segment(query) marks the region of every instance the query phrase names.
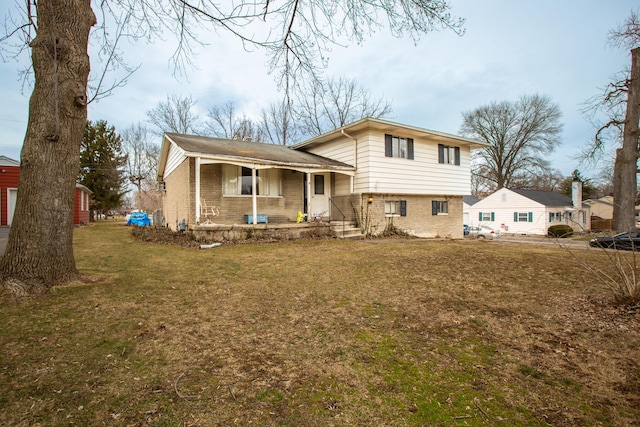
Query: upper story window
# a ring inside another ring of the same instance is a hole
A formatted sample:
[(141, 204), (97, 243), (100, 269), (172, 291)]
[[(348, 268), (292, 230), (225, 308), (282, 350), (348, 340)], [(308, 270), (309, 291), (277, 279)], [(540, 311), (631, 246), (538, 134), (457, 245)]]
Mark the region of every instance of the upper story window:
[(445, 145), (441, 144), (438, 144), (438, 158), (440, 164), (445, 164), (460, 165), (460, 147), (450, 146)]
[(385, 134), (385, 157), (393, 157), (404, 158), (412, 160), (414, 159), (414, 155), (413, 138), (406, 138)]

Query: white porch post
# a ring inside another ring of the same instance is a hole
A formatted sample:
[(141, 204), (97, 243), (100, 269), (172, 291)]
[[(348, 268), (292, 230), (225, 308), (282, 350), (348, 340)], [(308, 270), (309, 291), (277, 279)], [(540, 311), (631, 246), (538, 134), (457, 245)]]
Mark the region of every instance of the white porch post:
[(255, 164), (252, 169), (252, 199), (253, 225), (257, 224), (257, 175)]
[(196, 224), (200, 223), (201, 202), (200, 191), (200, 178), (201, 180), (200, 174), (201, 162), (200, 164), (201, 158), (196, 156), (195, 163), (195, 207), (196, 213), (195, 211)]
[(307, 204), (306, 202), (307, 208), (307, 220), (308, 222), (311, 218), (311, 173), (307, 171), (306, 175), (307, 179), (306, 178), (307, 184)]

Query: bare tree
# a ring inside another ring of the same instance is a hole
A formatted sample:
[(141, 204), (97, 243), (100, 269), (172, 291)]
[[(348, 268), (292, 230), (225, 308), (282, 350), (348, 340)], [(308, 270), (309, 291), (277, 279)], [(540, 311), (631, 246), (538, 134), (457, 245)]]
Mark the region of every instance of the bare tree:
[(143, 183), (149, 179), (155, 176), (160, 149), (158, 145), (152, 142), (149, 137), (149, 133), (146, 127), (139, 123), (130, 127), (121, 133), (124, 151), (127, 155), (126, 174), (130, 183), (136, 187), (137, 193), (142, 191)]
[(510, 186), (524, 180), (526, 176), (534, 176), (548, 170), (548, 162), (543, 156), (553, 151), (560, 143), (559, 137), (562, 127), (560, 122), (561, 114), (559, 107), (547, 97), (537, 95), (525, 96), (520, 97), (517, 102), (493, 102), (488, 105), (463, 113), (462, 134), (489, 143), (489, 147), (476, 151), (473, 160), (473, 174), (478, 175), (491, 184), (494, 190)]
[(369, 91), (359, 86), (356, 80), (342, 77), (337, 79), (333, 78), (323, 81), (314, 79), (301, 86), (298, 90), (299, 95), (296, 99), (298, 103), (295, 109), (297, 119), (300, 123), (301, 130), (304, 135), (311, 136), (319, 135), (327, 131), (341, 127), (349, 123), (366, 117), (381, 118), (388, 116), (392, 112), (391, 104), (382, 98), (374, 99)]
[(300, 134), (299, 128), (293, 119), (293, 112), (286, 100), (279, 103), (271, 103), (267, 108), (262, 110), (261, 114), (260, 125), (265, 140), (274, 144), (283, 145), (291, 145), (298, 141)]
[(562, 182), (566, 179), (559, 170), (549, 169), (534, 176), (529, 176), (526, 181), (522, 183), (518, 188), (523, 188), (547, 191), (558, 191)]
[(233, 102), (229, 101), (222, 106), (215, 106), (209, 109), (208, 116), (210, 120), (206, 125), (208, 132), (220, 138), (254, 142), (260, 142), (263, 140), (262, 131), (258, 123), (249, 118), (243, 113), (238, 113)]
[[(78, 278), (73, 253), (73, 204), (81, 141), (87, 117), (87, 91), (90, 67), (88, 44), (91, 29), (98, 23), (107, 35), (107, 25), (116, 25), (118, 30), (110, 32), (134, 39), (152, 40), (166, 33), (176, 34), (178, 42), (173, 58), (177, 71), (188, 68), (196, 45), (201, 44), (199, 29), (229, 31), (243, 42), (246, 48), (265, 48), (273, 58), (270, 65), (285, 92), (289, 93), (291, 79), (305, 72), (315, 74), (324, 63), (325, 54), (333, 43), (361, 42), (366, 35), (379, 28), (381, 21), (386, 22), (394, 35), (408, 34), (415, 38), (436, 28), (449, 28), (459, 32), (463, 22), (451, 17), (447, 0), (400, 1), (390, 2), (381, 0), (344, 2), (337, 0), (285, 0), (278, 2), (267, 0), (227, 2), (180, 0), (106, 0), (98, 3), (85, 0), (27, 0), (15, 4), (23, 9), (19, 15), (25, 21), (16, 23), (0, 40), (5, 48), (13, 47), (17, 36), (23, 50), (30, 49), (35, 81), (29, 107), (27, 130), (21, 155), (22, 166), (14, 219), (5, 253), (0, 264), (0, 275), (3, 285), (15, 295), (44, 294), (53, 285), (66, 283)], [(92, 3), (101, 9), (97, 17), (92, 8)]]
[(162, 101), (155, 107), (146, 113), (148, 120), (155, 128), (155, 133), (159, 135), (169, 132), (184, 134), (199, 134), (199, 129), (198, 116), (193, 110), (197, 103), (190, 95), (186, 96), (173, 95), (167, 97), (166, 101)]
[(609, 116), (608, 121), (597, 129), (592, 148), (587, 154), (588, 158), (593, 158), (604, 150), (605, 144), (613, 142), (621, 143), (621, 147), (616, 150), (613, 172), (613, 192), (614, 202), (613, 227), (615, 231), (623, 231), (635, 228), (635, 204), (637, 193), (637, 180), (640, 131), (639, 127), (640, 115), (640, 20), (636, 12), (632, 12), (629, 18), (617, 29), (610, 31), (609, 42), (616, 47), (630, 49), (631, 55), (631, 69), (615, 82), (609, 84), (601, 97), (592, 98), (589, 110), (593, 113), (603, 111)]
[(135, 196), (135, 206), (142, 211), (152, 212), (162, 208), (162, 191), (158, 189), (157, 184), (151, 176), (141, 182), (140, 189)]

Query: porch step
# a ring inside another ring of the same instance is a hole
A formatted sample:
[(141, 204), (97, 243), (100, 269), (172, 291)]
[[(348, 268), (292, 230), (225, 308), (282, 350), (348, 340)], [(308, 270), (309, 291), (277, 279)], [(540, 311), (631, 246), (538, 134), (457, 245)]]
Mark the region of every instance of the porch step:
[(362, 239), (365, 237), (360, 228), (356, 226), (356, 224), (352, 222), (345, 222), (343, 227), (343, 221), (331, 221), (330, 225), (333, 235), (340, 239), (350, 239), (357, 240)]

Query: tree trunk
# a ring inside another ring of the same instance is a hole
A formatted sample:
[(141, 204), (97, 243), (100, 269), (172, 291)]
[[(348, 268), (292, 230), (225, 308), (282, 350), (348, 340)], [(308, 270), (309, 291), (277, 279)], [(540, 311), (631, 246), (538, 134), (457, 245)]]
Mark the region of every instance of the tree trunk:
[(90, 65), (87, 50), (90, 29), (97, 22), (88, 0), (48, 0), (37, 2), (37, 35), (30, 45), (35, 82), (29, 105), (29, 120), (21, 156), (21, 168), (15, 212), (5, 253), (0, 264), (0, 273), (3, 285), (17, 297), (46, 293), (52, 286), (66, 283), (78, 277), (73, 254), (73, 209), (76, 179), (79, 171), (79, 152), (87, 118), (86, 93)]
[(639, 128), (640, 112), (640, 48), (636, 48), (631, 51), (632, 57), (632, 62), (625, 118), (622, 148), (617, 150), (614, 168), (614, 201), (613, 224), (614, 230), (620, 232), (635, 229), (635, 203), (637, 188), (637, 174), (638, 145), (640, 134)]

